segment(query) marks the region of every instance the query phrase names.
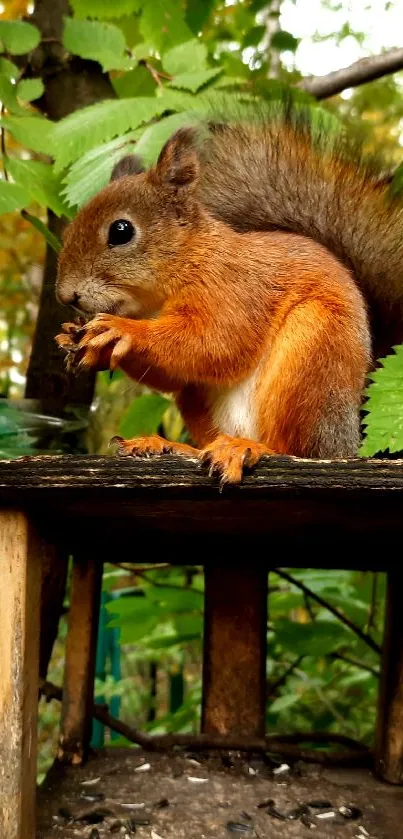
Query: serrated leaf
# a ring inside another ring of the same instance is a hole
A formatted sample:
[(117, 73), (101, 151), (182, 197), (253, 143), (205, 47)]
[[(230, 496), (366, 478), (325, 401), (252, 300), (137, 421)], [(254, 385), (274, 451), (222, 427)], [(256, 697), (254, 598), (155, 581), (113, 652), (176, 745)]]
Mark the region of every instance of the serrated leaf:
[(29, 102), (38, 99), (43, 95), (44, 91), (44, 84), (40, 78), (34, 78), (32, 79), (24, 79), (19, 82), (16, 89), (17, 91), (17, 96), (22, 99)]
[(135, 68), (111, 80), (115, 91), (119, 98), (127, 98), (137, 96), (152, 96), (155, 90), (156, 84), (150, 73), (145, 66), (140, 65)]
[(123, 17), (129, 15), (131, 15), (140, 10), (142, 4), (142, 0), (113, 0), (113, 2), (110, 0), (70, 0), (70, 4), (73, 9), (76, 16), (80, 18), (110, 19)]
[(122, 415), (119, 425), (119, 434), (126, 438), (130, 438), (138, 436), (155, 434), (157, 432), (163, 416), (166, 410), (170, 404), (169, 400), (156, 393), (143, 395), (135, 399)]
[(63, 44), (71, 53), (85, 59), (96, 61), (100, 64), (105, 72), (110, 70), (127, 69), (131, 67), (134, 62), (125, 55), (126, 45), (122, 31), (116, 25), (97, 21), (79, 20), (72, 18), (66, 18), (63, 35)]
[(66, 209), (63, 201), (60, 196), (61, 188), (61, 178), (56, 176), (51, 165), (46, 163), (30, 160), (10, 159), (7, 160), (7, 169), (11, 174), (14, 180), (23, 187), (33, 200), (46, 207), (49, 207), (56, 215), (61, 216), (64, 214)]
[(282, 51), (290, 51), (295, 52), (298, 46), (299, 41), (290, 33), (286, 31), (282, 30), (281, 31), (275, 32), (271, 39), (271, 47), (277, 50)]
[(10, 212), (21, 209), (30, 204), (30, 198), (27, 192), (20, 185), (2, 180), (0, 180), (0, 214), (4, 214)]
[(206, 69), (207, 51), (206, 45), (198, 39), (193, 39), (179, 44), (165, 52), (162, 59), (163, 69), (168, 73), (172, 75), (189, 72), (197, 72)]
[(170, 83), (171, 87), (188, 90), (195, 94), (197, 91), (222, 72), (222, 68), (212, 68), (197, 72), (183, 73), (177, 75), (173, 77)]
[(388, 451), (392, 453), (403, 451), (403, 399), (401, 395), (403, 388), (403, 345), (394, 348), (395, 353), (380, 360), (381, 367), (371, 374), (372, 382), (366, 391), (368, 398), (364, 406), (366, 414), (363, 420), (364, 438), (360, 451), (361, 456), (370, 457), (380, 452)]
[(38, 46), (40, 42), (41, 36), (39, 31), (36, 27), (29, 23), (21, 21), (6, 21), (2, 20), (0, 23), (0, 50), (15, 55), (28, 53)]
[(145, 41), (150, 44), (161, 54), (169, 47), (176, 44), (188, 41), (192, 38), (192, 33), (185, 21), (185, 10), (181, 3), (176, 0), (144, 0), (142, 7), (142, 12), (140, 22), (140, 31)]
[(2, 118), (0, 122), (14, 137), (26, 147), (38, 152), (47, 153), (52, 154), (52, 145), (51, 138), (54, 127), (54, 123), (44, 118), (36, 117), (7, 116)]
[(58, 254), (61, 249), (61, 242), (40, 219), (32, 215), (25, 210), (22, 210), (22, 215), (34, 228), (38, 230), (44, 238), (48, 245)]
[(125, 136), (126, 143), (120, 137), (91, 151), (71, 166), (67, 175), (64, 179), (64, 185), (63, 194), (70, 206), (81, 206), (103, 188), (109, 181), (113, 167), (125, 154), (129, 153), (129, 142), (132, 135)]
[(179, 113), (168, 116), (156, 123), (147, 127), (136, 144), (135, 150), (146, 165), (150, 165), (155, 162), (164, 144), (176, 130), (185, 125), (189, 125), (193, 122), (198, 122), (200, 117), (192, 111), (184, 111)]
[(54, 125), (51, 137), (57, 172), (92, 149), (112, 139), (138, 127), (164, 112), (167, 107), (164, 97), (136, 97), (128, 99), (112, 100), (106, 100), (79, 110), (60, 121)]

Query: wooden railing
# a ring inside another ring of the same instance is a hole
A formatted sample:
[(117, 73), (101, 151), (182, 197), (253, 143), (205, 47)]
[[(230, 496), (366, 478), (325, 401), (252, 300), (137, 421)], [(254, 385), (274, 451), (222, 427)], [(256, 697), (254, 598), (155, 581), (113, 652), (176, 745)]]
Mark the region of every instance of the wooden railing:
[[(204, 565), (206, 577), (202, 733), (197, 745), (265, 748), (265, 681), (268, 571), (279, 566), (387, 570), (389, 579), (386, 626), (375, 752), (375, 769), (380, 777), (393, 783), (403, 783), (403, 629), (401, 544), (403, 533), (403, 461), (306, 461), (289, 458), (268, 458), (238, 487), (219, 490), (217, 482), (193, 461), (171, 457), (143, 460), (95, 457), (47, 456), (0, 462), (0, 834), (3, 839), (35, 839), (36, 724), (41, 563), (48, 552), (61, 545), (75, 556), (66, 656), (59, 758), (75, 764), (82, 760), (88, 746), (93, 708), (94, 657), (103, 561), (134, 561), (138, 558), (153, 562), (161, 556), (161, 547), (171, 563)], [(158, 747), (171, 744), (161, 737)]]

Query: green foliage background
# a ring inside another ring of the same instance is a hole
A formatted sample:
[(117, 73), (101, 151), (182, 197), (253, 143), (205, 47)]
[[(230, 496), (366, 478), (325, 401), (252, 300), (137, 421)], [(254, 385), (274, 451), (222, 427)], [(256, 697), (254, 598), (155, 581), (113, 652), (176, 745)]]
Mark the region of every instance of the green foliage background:
[[(44, 85), (27, 67), (27, 59), (40, 42), (40, 32), (24, 19), (26, 3), (9, 0), (0, 16), (0, 117), (2, 172), (0, 179), (0, 291), (5, 308), (0, 317), (0, 393), (12, 397), (21, 395), (40, 286), (32, 267), (42, 264), (44, 240), (57, 251), (60, 245), (47, 226), (46, 210), (71, 219), (79, 207), (107, 183), (114, 164), (135, 146), (148, 165), (154, 161), (167, 137), (180, 125), (219, 106), (247, 108), (253, 96), (269, 103), (300, 77), (292, 60), (299, 40), (281, 28), (278, 3), (257, 0), (72, 0), (73, 17), (66, 18), (62, 40), (66, 68), (74, 55), (99, 63), (112, 82), (115, 98), (79, 110), (55, 124), (44, 116), (39, 107)], [(107, 699), (120, 696), (122, 718), (155, 731), (196, 731), (200, 712), (203, 577), (200, 569), (171, 567), (172, 556), (159, 556), (159, 566), (146, 570), (140, 553), (136, 566), (106, 569), (103, 589), (114, 596), (105, 606), (109, 626), (119, 628), (123, 676), (118, 681), (107, 671), (97, 690)], [(372, 740), (378, 682), (379, 655), (336, 616), (289, 582), (273, 574), (269, 599), (268, 720), (270, 730), (325, 730), (349, 734), (368, 743)], [(116, 432), (128, 437), (157, 431), (173, 439), (185, 439), (186, 431), (171, 401), (130, 382), (119, 372), (112, 377), (100, 373), (87, 441), (90, 452), (106, 453), (108, 440)], [(343, 118), (369, 148), (382, 146), (396, 167), (401, 163), (400, 134), (403, 104), (398, 77), (390, 77), (359, 88), (347, 99), (338, 96), (322, 106), (293, 86), (294, 94), (316, 108)], [(292, 575), (381, 645), (384, 587), (383, 575), (295, 570)], [(367, 397), (363, 455), (403, 450), (402, 347), (374, 373)], [(0, 412), (0, 457), (36, 451), (37, 428), (25, 424), (5, 403)], [(48, 764), (54, 739), (57, 711), (41, 700), (41, 773)], [(63, 620), (50, 676), (60, 684), (65, 625)], [(347, 4), (345, 28), (328, 36), (336, 41), (365, 38), (349, 26)], [(401, 172), (398, 168), (395, 188), (400, 189)]]

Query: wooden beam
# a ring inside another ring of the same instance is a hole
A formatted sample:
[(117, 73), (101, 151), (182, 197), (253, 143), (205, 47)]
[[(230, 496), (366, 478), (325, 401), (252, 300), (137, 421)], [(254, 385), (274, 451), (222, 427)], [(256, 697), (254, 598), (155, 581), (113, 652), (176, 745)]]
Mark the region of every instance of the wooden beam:
[(70, 599), (69, 622), (66, 650), (62, 716), (58, 755), (59, 760), (66, 763), (80, 764), (86, 756), (91, 736), (93, 696), (94, 692), (95, 658), (99, 615), (102, 574), (102, 563), (92, 558), (79, 556), (75, 560), (73, 570)]
[(41, 559), (40, 543), (27, 517), (21, 512), (13, 510), (0, 510), (0, 833), (1, 839), (35, 839), (36, 760), (39, 648), (39, 626)]
[(205, 569), (205, 617), (202, 730), (205, 734), (231, 734), (243, 736), (259, 737), (264, 735), (265, 727), (267, 600), (267, 570), (264, 563), (257, 564), (248, 561), (247, 565), (219, 564)]
[(382, 662), (382, 669), (378, 711), (376, 746), (376, 765), (378, 774), (382, 779), (394, 784), (403, 784), (403, 609), (402, 605), (403, 591), (403, 573), (400, 569), (388, 574), (388, 586), (386, 606), (386, 616)]

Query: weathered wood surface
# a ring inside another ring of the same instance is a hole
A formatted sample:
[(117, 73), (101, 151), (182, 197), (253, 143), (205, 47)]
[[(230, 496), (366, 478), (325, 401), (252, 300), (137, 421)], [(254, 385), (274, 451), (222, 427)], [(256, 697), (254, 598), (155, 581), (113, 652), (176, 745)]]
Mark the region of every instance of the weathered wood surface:
[(205, 611), (202, 732), (206, 734), (232, 734), (255, 737), (263, 736), (265, 732), (266, 680), (267, 585), (267, 573), (264, 566), (248, 563), (247, 569), (235, 565), (229, 574), (226, 565), (207, 566), (205, 576)]
[[(266, 459), (250, 474), (246, 475), (241, 487), (227, 487), (220, 493), (217, 481), (193, 460), (169, 456), (147, 459), (82, 456), (46, 456), (0, 462), (0, 504), (16, 504), (29, 507), (50, 538), (58, 539), (62, 535), (65, 546), (72, 550), (91, 548), (105, 558), (127, 551), (127, 545), (153, 529), (153, 541), (147, 540), (149, 561), (154, 561), (164, 549), (177, 562), (189, 562), (189, 538), (192, 542), (192, 554), (196, 563), (214, 562), (223, 557), (232, 563), (243, 560), (247, 551), (267, 548), (269, 538), (271, 552), (281, 550), (281, 564), (322, 567), (393, 568), (397, 561), (395, 546), (402, 536), (403, 462), (379, 460), (319, 461), (280, 457)], [(203, 551), (197, 556), (199, 537), (203, 537)]]
[(67, 763), (78, 764), (86, 757), (91, 736), (92, 710), (94, 692), (95, 657), (99, 615), (102, 574), (102, 563), (97, 562), (92, 558), (75, 558), (71, 586), (68, 633), (66, 648), (62, 714), (58, 756), (59, 760)]
[(1, 839), (35, 839), (36, 750), (39, 652), (39, 618), (41, 563), (41, 545), (31, 525), (23, 513), (12, 510), (0, 510), (0, 835)]
[(386, 605), (386, 616), (382, 663), (381, 688), (380, 686), (377, 726), (376, 749), (376, 766), (378, 774), (382, 779), (395, 784), (403, 784), (403, 607), (402, 603), (403, 581), (403, 571), (389, 572)]

